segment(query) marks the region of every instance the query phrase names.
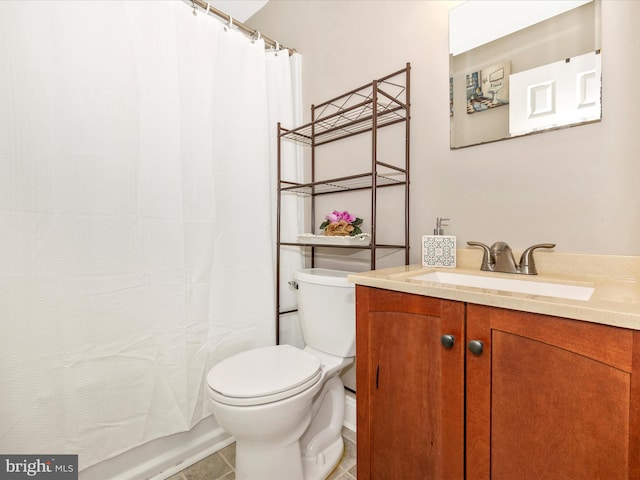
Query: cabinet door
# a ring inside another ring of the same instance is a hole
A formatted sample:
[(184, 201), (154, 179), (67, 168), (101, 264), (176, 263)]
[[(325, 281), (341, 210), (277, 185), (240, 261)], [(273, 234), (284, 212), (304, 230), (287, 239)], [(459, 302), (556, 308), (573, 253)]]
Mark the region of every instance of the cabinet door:
[(473, 305), (467, 305), (467, 341), (478, 340), (483, 343), (482, 354), (467, 353), (467, 478), (476, 480), (489, 479), (608, 479), (640, 478), (639, 435), (640, 386), (636, 373), (640, 364), (640, 339), (638, 332), (614, 327), (553, 317)]
[[(357, 327), (357, 427), (358, 479), (389, 480), (462, 479), (464, 474), (464, 330), (464, 304), (421, 296), (359, 286), (356, 293)], [(448, 349), (441, 344), (441, 335), (451, 335), (455, 337), (454, 345)]]

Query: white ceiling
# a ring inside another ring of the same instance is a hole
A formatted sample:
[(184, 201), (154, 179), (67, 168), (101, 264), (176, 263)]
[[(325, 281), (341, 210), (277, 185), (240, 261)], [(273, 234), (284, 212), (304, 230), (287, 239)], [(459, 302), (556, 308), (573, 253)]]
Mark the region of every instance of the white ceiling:
[(229, 15), (234, 19), (242, 23), (243, 23), (266, 4), (269, 0), (209, 0), (208, 3), (213, 7)]

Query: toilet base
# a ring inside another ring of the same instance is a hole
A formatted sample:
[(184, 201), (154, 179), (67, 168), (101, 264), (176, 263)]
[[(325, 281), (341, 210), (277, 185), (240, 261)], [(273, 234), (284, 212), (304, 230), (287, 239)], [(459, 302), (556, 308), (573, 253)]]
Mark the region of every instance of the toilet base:
[(303, 458), (304, 480), (319, 480), (326, 479), (333, 470), (337, 467), (344, 452), (344, 442), (341, 436), (339, 437), (329, 446), (322, 452), (318, 454), (316, 458)]
[[(312, 404), (302, 404), (298, 407), (306, 411), (306, 419), (297, 419), (297, 428), (286, 427), (287, 435), (278, 439), (274, 438), (269, 441), (236, 437), (236, 480), (325, 480), (341, 460), (344, 450), (344, 443), (341, 433), (344, 416), (344, 386), (337, 375), (328, 380), (313, 400)], [(299, 416), (289, 409), (288, 418), (292, 420)]]
[(275, 448), (265, 448), (263, 444), (256, 444), (252, 442), (245, 441), (236, 443), (236, 480), (300, 480), (305, 479), (303, 469), (298, 441), (288, 445)]
[(335, 375), (326, 382), (322, 390), (313, 403), (312, 421), (300, 440), (304, 473), (304, 480), (324, 480), (339, 463), (344, 451), (344, 442), (342, 438), (342, 426), (344, 419), (345, 399), (344, 386), (339, 376)]
[(315, 457), (311, 458), (301, 458), (298, 443), (275, 449), (266, 450), (261, 446), (254, 447), (250, 442), (243, 442), (236, 445), (236, 480), (248, 479), (275, 480), (325, 480), (337, 466), (344, 453), (344, 441), (340, 436), (329, 446)]

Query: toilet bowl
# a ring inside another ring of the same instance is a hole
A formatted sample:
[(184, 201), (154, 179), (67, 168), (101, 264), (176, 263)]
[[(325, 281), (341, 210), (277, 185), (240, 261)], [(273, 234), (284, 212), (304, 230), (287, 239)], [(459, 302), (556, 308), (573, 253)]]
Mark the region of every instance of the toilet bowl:
[[(354, 287), (345, 280), (349, 272), (320, 269), (307, 269), (295, 274), (301, 325), (307, 347), (303, 349), (288, 345), (261, 347), (234, 355), (215, 365), (207, 375), (208, 390), (213, 412), (218, 424), (236, 439), (236, 480), (324, 480), (340, 461), (344, 448), (341, 432), (344, 419), (345, 399), (344, 386), (339, 376), (340, 372), (354, 361), (355, 349), (355, 318)], [(325, 305), (319, 312), (318, 305)]]

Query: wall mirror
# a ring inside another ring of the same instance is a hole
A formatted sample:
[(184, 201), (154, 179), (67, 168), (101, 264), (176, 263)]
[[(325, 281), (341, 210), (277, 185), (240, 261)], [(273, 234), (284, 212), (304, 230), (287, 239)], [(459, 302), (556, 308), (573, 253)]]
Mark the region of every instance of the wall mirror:
[(475, 0), (463, 2), (449, 11), (450, 77), (450, 147), (454, 149), (598, 121), (601, 113), (600, 0), (569, 1), (559, 0), (523, 0), (515, 2)]

